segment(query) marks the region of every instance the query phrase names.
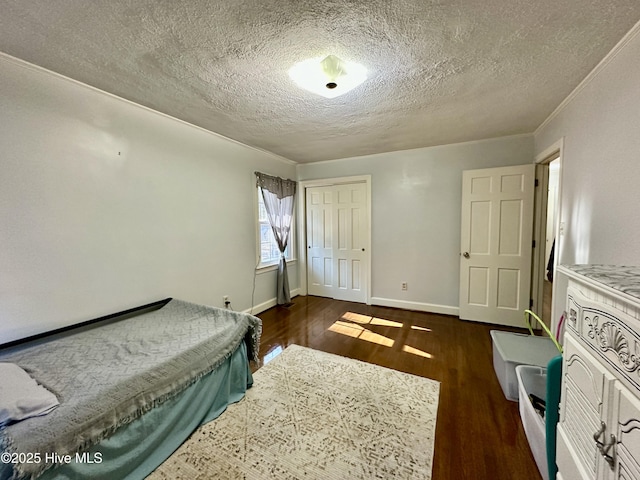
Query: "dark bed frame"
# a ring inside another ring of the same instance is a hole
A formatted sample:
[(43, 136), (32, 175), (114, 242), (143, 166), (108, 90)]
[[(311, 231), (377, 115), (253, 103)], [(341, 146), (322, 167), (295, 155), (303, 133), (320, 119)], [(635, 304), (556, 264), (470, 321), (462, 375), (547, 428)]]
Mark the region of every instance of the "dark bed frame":
[(98, 324), (103, 325), (119, 321), (162, 308), (173, 298), (169, 297), (161, 300), (115, 313), (49, 331), (44, 332), (20, 339), (8, 342), (0, 345), (0, 350), (45, 339), (49, 340), (55, 336), (66, 334), (70, 332), (76, 333), (82, 331), (98, 326)]

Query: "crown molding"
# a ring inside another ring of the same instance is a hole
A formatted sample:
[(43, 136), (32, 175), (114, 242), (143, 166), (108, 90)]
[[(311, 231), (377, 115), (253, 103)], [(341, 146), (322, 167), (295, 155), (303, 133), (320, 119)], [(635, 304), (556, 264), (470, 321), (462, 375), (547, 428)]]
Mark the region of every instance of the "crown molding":
[(629, 31), (597, 65), (593, 69), (578, 85), (556, 108), (542, 123), (534, 132), (535, 137), (579, 94), (618, 54), (620, 51), (640, 33), (640, 20)]

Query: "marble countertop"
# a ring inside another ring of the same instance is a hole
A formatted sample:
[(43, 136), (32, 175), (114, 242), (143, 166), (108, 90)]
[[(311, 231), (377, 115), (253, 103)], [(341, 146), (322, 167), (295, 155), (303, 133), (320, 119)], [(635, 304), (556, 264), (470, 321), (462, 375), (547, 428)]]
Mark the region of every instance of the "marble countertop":
[(640, 299), (640, 267), (636, 266), (604, 265), (582, 264), (584, 265), (562, 265), (562, 267), (597, 282), (636, 298)]

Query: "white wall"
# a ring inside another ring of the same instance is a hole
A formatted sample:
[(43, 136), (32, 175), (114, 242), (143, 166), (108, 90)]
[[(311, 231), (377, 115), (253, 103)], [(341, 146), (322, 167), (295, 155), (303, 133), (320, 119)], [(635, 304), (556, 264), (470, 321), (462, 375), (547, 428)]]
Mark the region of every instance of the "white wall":
[[(0, 343), (118, 311), (171, 296), (190, 301), (221, 306), (223, 295), (229, 295), (236, 311), (250, 308), (256, 252), (254, 170), (294, 179), (295, 165), (283, 159), (239, 144), (9, 57), (0, 57)], [(255, 305), (275, 297), (275, 272), (270, 272), (257, 277)], [(297, 288), (296, 268), (290, 270), (290, 286)]]
[[(562, 159), (560, 213), (564, 234), (558, 237), (555, 254), (559, 264), (607, 264), (640, 265), (640, 250), (637, 245), (640, 234), (640, 189), (638, 185), (640, 178), (640, 22), (629, 33), (535, 133), (535, 149), (538, 154), (564, 136)], [(555, 275), (553, 291), (554, 304), (552, 317), (554, 331), (565, 306), (567, 279), (561, 275)]]
[(564, 224), (564, 234), (556, 251), (560, 264), (599, 263), (640, 265), (640, 250), (637, 245), (640, 231), (640, 91), (640, 29), (637, 25), (625, 40), (623, 46), (601, 64), (574, 94), (535, 134), (536, 155), (564, 136), (564, 145), (562, 163), (561, 220)]
[[(459, 270), (462, 170), (533, 163), (533, 136), (512, 136), (498, 139), (389, 153), (309, 164), (298, 164), (298, 180), (309, 180), (370, 174), (372, 178), (372, 303), (421, 310), (457, 314), (459, 285)], [(402, 281), (408, 282), (408, 291), (401, 291)]]

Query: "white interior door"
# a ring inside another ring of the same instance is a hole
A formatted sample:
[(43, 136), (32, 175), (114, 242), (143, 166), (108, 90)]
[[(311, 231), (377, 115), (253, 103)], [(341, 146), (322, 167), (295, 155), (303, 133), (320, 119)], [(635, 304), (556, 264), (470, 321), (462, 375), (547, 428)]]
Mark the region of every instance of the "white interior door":
[(459, 315), (462, 319), (514, 326), (524, 326), (524, 310), (529, 308), (531, 275), (535, 166), (527, 165), (463, 171), (460, 273), (460, 296)]
[(367, 260), (366, 251), (368, 243), (368, 222), (366, 188), (365, 183), (356, 183), (328, 186), (306, 188), (308, 294), (364, 303), (367, 299)]

